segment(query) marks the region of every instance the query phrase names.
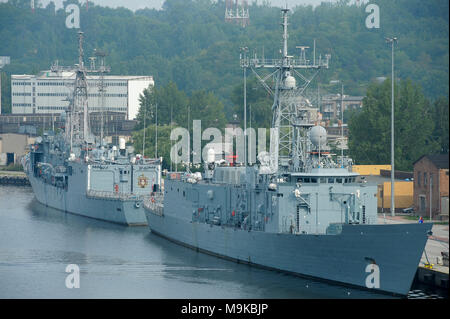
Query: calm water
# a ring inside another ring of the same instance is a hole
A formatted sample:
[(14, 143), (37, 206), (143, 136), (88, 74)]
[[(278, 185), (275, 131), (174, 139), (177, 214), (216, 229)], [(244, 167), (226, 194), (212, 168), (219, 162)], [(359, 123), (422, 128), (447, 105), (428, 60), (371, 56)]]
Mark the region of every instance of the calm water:
[[(35, 200), (31, 188), (24, 187), (0, 186), (0, 298), (236, 298), (389, 298), (386, 296), (303, 279), (272, 271), (263, 270), (205, 255), (167, 241), (150, 233), (147, 227), (132, 228), (108, 223), (65, 213), (45, 207)], [(65, 285), (66, 274), (65, 269), (68, 264), (77, 264), (80, 268), (80, 289), (68, 289)], [(418, 297), (430, 296), (419, 290), (414, 293)]]

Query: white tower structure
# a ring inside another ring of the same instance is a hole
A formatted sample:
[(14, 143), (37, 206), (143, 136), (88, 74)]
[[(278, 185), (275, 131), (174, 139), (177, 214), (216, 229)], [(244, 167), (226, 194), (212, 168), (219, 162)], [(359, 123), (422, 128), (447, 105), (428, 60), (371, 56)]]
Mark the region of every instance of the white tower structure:
[[(321, 68), (328, 68), (330, 55), (320, 56), (317, 60), (314, 53), (313, 61), (306, 60), (306, 46), (297, 47), (301, 49), (300, 57), (296, 59), (288, 54), (288, 15), (289, 9), (282, 9), (283, 45), (281, 59), (268, 59), (256, 57), (252, 58), (242, 57), (240, 63), (242, 68), (250, 68), (265, 88), (274, 98), (274, 103), (272, 107), (273, 115), (270, 142), (270, 165), (272, 173), (287, 171), (303, 171), (307, 165), (309, 146), (307, 133), (317, 120), (318, 109), (313, 107), (309, 100), (304, 96), (304, 92)], [(258, 69), (269, 69), (274, 70), (268, 75), (262, 77), (255, 71)], [(308, 76), (296, 70), (312, 70), (313, 74)], [(273, 89), (266, 82), (271, 77), (276, 85)], [(295, 75), (300, 81), (296, 81)]]
[(243, 27), (246, 27), (249, 23), (249, 17), (248, 0), (226, 0), (225, 19), (226, 22), (233, 22), (239, 24)]

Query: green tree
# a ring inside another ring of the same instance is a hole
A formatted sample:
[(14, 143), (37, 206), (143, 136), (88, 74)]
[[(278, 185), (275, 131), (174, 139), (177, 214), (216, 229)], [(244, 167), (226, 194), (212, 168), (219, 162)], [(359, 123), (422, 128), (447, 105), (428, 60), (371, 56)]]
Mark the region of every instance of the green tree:
[(441, 97), (436, 100), (433, 106), (434, 107), (433, 114), (433, 120), (435, 124), (435, 128), (433, 134), (434, 137), (439, 144), (439, 151), (444, 154), (448, 154), (449, 150), (449, 101), (448, 97)]
[[(247, 81), (247, 127), (251, 126), (255, 128), (270, 128), (272, 123), (272, 112), (271, 108), (273, 103), (273, 99), (255, 77), (249, 77)], [(233, 90), (230, 98), (233, 104), (233, 113), (236, 114), (241, 122), (241, 126), (243, 127), (244, 117), (244, 109), (243, 104), (244, 90), (243, 81), (235, 86)], [(251, 108), (251, 114), (249, 113)]]
[[(144, 131), (143, 129), (133, 132), (132, 136), (133, 144), (136, 153), (143, 154), (147, 157), (154, 158), (156, 154), (156, 131), (155, 126), (156, 125), (152, 124), (147, 126), (145, 133), (145, 144), (143, 143)], [(171, 146), (170, 135), (171, 129), (170, 125), (158, 125), (158, 133), (157, 156), (159, 157), (163, 157), (163, 168), (167, 170), (170, 166), (170, 150)]]
[[(434, 126), (430, 104), (424, 96), (420, 87), (409, 80), (404, 80), (395, 86), (395, 164), (397, 170), (412, 170), (412, 163), (422, 155), (434, 153), (439, 147), (432, 137)], [(364, 100), (364, 106), (361, 111), (353, 115), (349, 123), (349, 151), (356, 164), (383, 164), (390, 163), (391, 133), (390, 124), (391, 108), (391, 83), (389, 79), (380, 84), (373, 84), (368, 89), (367, 96)]]
[[(204, 91), (195, 91), (189, 99), (190, 113), (189, 118), (192, 120), (202, 120), (202, 128), (214, 127), (222, 131), (225, 127), (226, 121), (223, 104), (219, 100), (213, 93)], [(184, 116), (184, 119), (188, 119), (187, 112)], [(192, 121), (189, 126), (192, 127)]]
[(2, 114), (6, 114), (11, 113), (11, 94), (10, 96), (11, 88), (11, 77), (5, 72), (0, 72), (1, 79), (1, 102), (0, 100), (1, 108), (0, 113)]
[(156, 120), (156, 112), (155, 93), (153, 87), (150, 86), (144, 90), (142, 94), (140, 94), (139, 99), (140, 107), (137, 114), (136, 118), (138, 122), (135, 129), (143, 129), (145, 124), (146, 127)]

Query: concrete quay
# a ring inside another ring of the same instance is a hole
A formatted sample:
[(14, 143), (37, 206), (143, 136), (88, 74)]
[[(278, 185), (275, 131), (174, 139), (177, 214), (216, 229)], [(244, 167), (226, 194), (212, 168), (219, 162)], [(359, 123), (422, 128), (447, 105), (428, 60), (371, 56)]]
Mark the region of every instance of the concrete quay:
[(6, 185), (25, 186), (29, 186), (30, 184), (28, 178), (24, 172), (14, 171), (1, 171), (0, 169), (0, 185)]
[[(443, 252), (449, 253), (449, 224), (434, 224), (432, 230), (433, 234), (429, 237), (420, 261), (416, 275), (416, 279), (421, 283), (440, 288), (448, 289), (449, 285), (449, 272), (448, 259), (443, 258)], [(388, 224), (403, 223), (418, 223), (418, 220), (411, 220), (399, 215), (393, 217), (387, 214), (379, 214), (378, 221), (380, 224), (384, 223)]]

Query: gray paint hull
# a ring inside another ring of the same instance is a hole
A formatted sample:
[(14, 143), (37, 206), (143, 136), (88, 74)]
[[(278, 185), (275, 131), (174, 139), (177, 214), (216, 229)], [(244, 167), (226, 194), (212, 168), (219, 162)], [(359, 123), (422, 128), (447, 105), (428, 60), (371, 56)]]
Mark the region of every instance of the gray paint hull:
[(342, 233), (338, 235), (295, 235), (243, 230), (201, 223), (195, 223), (166, 214), (162, 216), (154, 214), (146, 208), (146, 214), (151, 231), (164, 237), (192, 248), (226, 258), (305, 276), (366, 288), (366, 279), (369, 274), (366, 269), (373, 259), (380, 269), (380, 287), (374, 290), (401, 295), (406, 295), (409, 291), (427, 240), (427, 233), (431, 228), (431, 224), (367, 225), (343, 225)]
[[(41, 180), (32, 176), (32, 174), (28, 174), (30, 182), (37, 200), (41, 203), (45, 205), (62, 211), (96, 219), (132, 226), (143, 226), (147, 225), (147, 220), (141, 203), (139, 202), (139, 207), (136, 207), (136, 201), (130, 200), (107, 199), (101, 198), (89, 198), (86, 194), (85, 188), (81, 187), (86, 184), (76, 180), (69, 185), (70, 192), (63, 189), (46, 183)], [(76, 185), (81, 185), (78, 189)]]

